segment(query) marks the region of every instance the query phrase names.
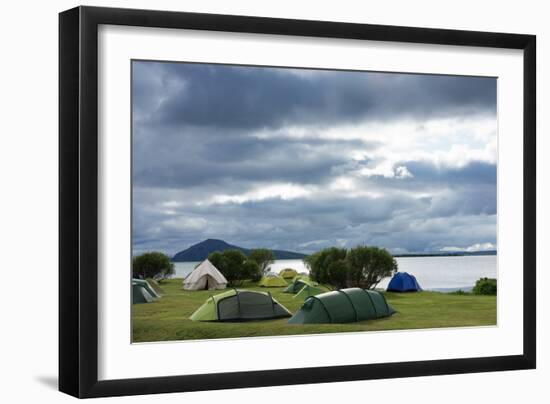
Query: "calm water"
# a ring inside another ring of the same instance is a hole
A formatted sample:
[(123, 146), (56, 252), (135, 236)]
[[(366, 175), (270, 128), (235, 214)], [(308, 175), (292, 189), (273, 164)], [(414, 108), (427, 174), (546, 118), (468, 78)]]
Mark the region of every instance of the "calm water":
[[(497, 267), (496, 256), (465, 256), (463, 257), (406, 257), (396, 258), (398, 263), (399, 271), (414, 274), (420, 284), (424, 289), (439, 290), (454, 290), (471, 288), (480, 277), (497, 277)], [(292, 268), (300, 272), (308, 272), (302, 260), (277, 260), (271, 266), (271, 270), (277, 273), (286, 268)], [(183, 278), (189, 274), (199, 262), (174, 262), (176, 272), (175, 277)], [(386, 278), (377, 286), (385, 289), (390, 279)]]

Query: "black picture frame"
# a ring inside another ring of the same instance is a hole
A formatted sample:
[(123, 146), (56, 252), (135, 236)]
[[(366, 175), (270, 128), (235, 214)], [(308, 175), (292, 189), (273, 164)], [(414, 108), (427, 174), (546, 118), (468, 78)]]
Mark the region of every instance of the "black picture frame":
[[(59, 14), (59, 320), (59, 391), (81, 398), (206, 390), (345, 381), (525, 369), (536, 368), (536, 137), (536, 36), (528, 35), (390, 26), (318, 21), (110, 8), (78, 7)], [(524, 69), (523, 86), (523, 137), (524, 145), (523, 168), (523, 221), (523, 351), (521, 355), (324, 367), (273, 370), (98, 381), (98, 177), (98, 28), (99, 24), (234, 32), (416, 43), (518, 49), (523, 51)]]

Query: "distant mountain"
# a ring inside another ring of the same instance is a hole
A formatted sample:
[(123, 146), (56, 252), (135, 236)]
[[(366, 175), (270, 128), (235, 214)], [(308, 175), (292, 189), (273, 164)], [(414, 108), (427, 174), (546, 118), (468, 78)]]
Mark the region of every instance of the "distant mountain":
[[(229, 249), (234, 249), (242, 251), (246, 255), (248, 255), (252, 249), (248, 249), (229, 244), (222, 240), (214, 239), (207, 239), (186, 249), (175, 254), (172, 259), (173, 262), (194, 262), (201, 261), (207, 258), (210, 253), (218, 251), (222, 252)], [(301, 259), (307, 256), (304, 254), (281, 250), (272, 250), (273, 253), (276, 259), (280, 260), (285, 259)]]

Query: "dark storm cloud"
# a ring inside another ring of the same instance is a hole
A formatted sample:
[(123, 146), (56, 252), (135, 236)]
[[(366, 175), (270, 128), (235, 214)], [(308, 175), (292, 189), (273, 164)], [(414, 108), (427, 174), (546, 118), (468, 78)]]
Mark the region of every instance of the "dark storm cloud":
[(439, 76), (352, 72), (318, 71), (309, 75), (290, 74), (286, 69), (197, 64), (134, 62), (134, 106), (137, 111), (149, 110), (151, 120), (150, 124), (162, 126), (190, 125), (248, 129), (257, 128), (274, 128), (299, 122), (316, 124), (357, 121), (367, 119), (395, 119), (414, 116), (442, 116), (487, 113), (494, 114), (496, 109), (496, 79), (455, 76)]
[[(467, 205), (476, 203), (477, 197), (471, 193), (458, 192), (439, 198), (415, 198), (411, 196), (385, 196), (381, 198), (353, 198), (333, 197), (325, 199), (270, 200), (240, 204), (226, 204), (206, 206), (184, 206), (168, 214), (157, 213), (153, 216), (144, 215), (149, 224), (138, 227), (135, 233), (135, 245), (138, 249), (143, 245), (155, 245), (151, 241), (152, 228), (162, 227), (162, 236), (155, 241), (162, 244), (162, 249), (170, 253), (203, 239), (218, 237), (246, 247), (261, 246), (311, 252), (321, 247), (319, 243), (303, 247), (307, 242), (326, 238), (326, 245), (335, 245), (338, 239), (344, 245), (350, 247), (362, 243), (382, 245), (388, 248), (402, 248), (411, 251), (435, 250), (450, 245), (455, 245), (458, 237), (461, 244), (467, 246), (483, 240), (494, 242), (494, 229), (496, 217), (490, 212)], [(184, 223), (175, 222), (169, 225), (173, 219), (181, 216), (185, 218)], [(196, 226), (194, 222), (200, 218), (206, 219), (204, 225)], [(135, 208), (135, 215), (142, 215), (142, 205)]]
[(433, 163), (422, 161), (397, 162), (395, 166), (406, 166), (412, 176), (404, 180), (397, 180), (380, 177), (371, 177), (363, 180), (363, 186), (383, 189), (387, 192), (396, 191), (407, 191), (420, 194), (425, 193), (431, 193), (435, 195), (422, 198), (427, 202), (425, 214), (430, 217), (440, 217), (462, 215), (495, 215), (497, 206), (497, 177), (497, 168), (495, 164), (477, 161), (471, 162), (463, 167), (452, 167), (438, 166)]
[[(362, 243), (412, 251), (431, 251), (448, 246), (467, 246), (482, 242), (496, 242), (496, 165), (473, 159), (456, 166), (406, 157), (393, 160), (393, 168), (405, 167), (410, 176), (361, 175), (362, 168), (373, 169), (392, 154), (395, 144), (381, 136), (375, 139), (329, 139), (319, 134), (329, 127), (346, 136), (346, 125), (376, 122), (382, 125), (409, 120), (420, 129), (429, 119), (450, 118), (469, 122), (471, 118), (494, 119), (496, 112), (496, 80), (460, 77), (348, 72), (291, 72), (285, 69), (250, 68), (191, 64), (135, 62), (133, 66), (133, 238), (134, 252), (156, 249), (172, 254), (206, 238), (217, 238), (246, 247), (265, 247), (310, 252), (331, 245), (353, 246)], [(274, 195), (255, 197), (249, 193), (288, 183), (306, 191), (300, 196)], [(442, 133), (435, 143), (445, 152), (453, 142)], [(353, 182), (340, 188), (334, 184), (339, 177)], [(294, 127), (307, 129), (303, 135), (292, 132)]]
[(134, 143), (134, 184), (138, 186), (151, 186), (178, 187), (202, 185), (206, 183), (222, 184), (227, 187), (238, 182), (274, 181), (285, 182), (316, 183), (331, 175), (334, 168), (347, 162), (349, 158), (345, 152), (355, 150), (372, 150), (379, 146), (374, 142), (367, 143), (356, 140), (335, 140), (271, 138), (262, 139), (243, 133), (239, 135), (231, 131), (222, 131), (193, 127), (187, 127), (174, 132), (166, 132), (161, 136), (145, 132), (136, 131)]

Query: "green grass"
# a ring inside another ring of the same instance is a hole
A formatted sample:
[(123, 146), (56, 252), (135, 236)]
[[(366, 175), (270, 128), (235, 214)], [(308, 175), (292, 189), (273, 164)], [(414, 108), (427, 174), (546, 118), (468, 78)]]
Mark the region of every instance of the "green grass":
[[(162, 287), (166, 294), (154, 303), (133, 305), (133, 342), (140, 342), (224, 338), (345, 332), (429, 328), (496, 325), (496, 296), (488, 296), (449, 294), (434, 292), (407, 293), (403, 294), (385, 292), (386, 300), (398, 312), (389, 318), (344, 324), (310, 324), (306, 325), (288, 324), (286, 319), (234, 323), (200, 322), (190, 321), (189, 317), (208, 297), (222, 291), (182, 291), (182, 279), (173, 279), (162, 283)], [(304, 302), (292, 298), (293, 294), (283, 293), (283, 288), (262, 288), (253, 283), (247, 283), (239, 288), (255, 290), (268, 291), (282, 304), (294, 314)]]

